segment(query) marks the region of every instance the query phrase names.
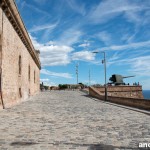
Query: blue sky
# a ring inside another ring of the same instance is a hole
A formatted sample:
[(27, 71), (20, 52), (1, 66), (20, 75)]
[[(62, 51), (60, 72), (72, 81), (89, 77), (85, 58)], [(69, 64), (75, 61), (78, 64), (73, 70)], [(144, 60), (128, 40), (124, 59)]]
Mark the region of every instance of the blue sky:
[(124, 76), (135, 75), (135, 77), (124, 80), (127, 83), (133, 84), (133, 82), (139, 82), (143, 87), (143, 89), (150, 89), (150, 64), (149, 66), (150, 58), (150, 0), (31, 0), (16, 0), (17, 5), (35, 48), (41, 50), (40, 58), (42, 66), (41, 73), (41, 81), (48, 85), (56, 85), (66, 83), (76, 83), (76, 64), (79, 64), (79, 82), (89, 84), (89, 68), (91, 73), (91, 83), (96, 84), (104, 84), (104, 67), (101, 62), (103, 58), (103, 54), (101, 53), (95, 55), (91, 51), (105, 51), (107, 62), (107, 82), (109, 82), (109, 77), (113, 74), (120, 74)]

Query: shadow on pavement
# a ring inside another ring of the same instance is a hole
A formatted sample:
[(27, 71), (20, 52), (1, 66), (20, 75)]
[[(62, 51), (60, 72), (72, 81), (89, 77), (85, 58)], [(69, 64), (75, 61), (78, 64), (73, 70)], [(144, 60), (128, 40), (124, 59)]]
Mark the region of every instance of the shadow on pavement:
[(39, 143), (31, 142), (23, 142), (19, 141), (17, 142), (13, 142), (9, 145), (14, 146), (27, 146), (36, 144), (40, 144)]
[[(87, 150), (119, 150), (117, 149), (122, 150), (147, 150), (144, 148), (140, 149), (140, 148), (127, 147), (117, 146), (108, 145), (100, 144), (89, 144), (83, 143), (85, 144), (75, 143), (69, 143), (59, 142), (56, 142), (52, 143), (47, 143), (55, 146), (64, 145), (69, 145), (73, 147), (79, 147), (77, 148), (82, 147), (88, 147)], [(41, 144), (43, 143), (28, 142), (23, 142), (19, 141), (17, 142), (13, 142), (9, 145), (14, 146), (28, 146), (37, 144)]]

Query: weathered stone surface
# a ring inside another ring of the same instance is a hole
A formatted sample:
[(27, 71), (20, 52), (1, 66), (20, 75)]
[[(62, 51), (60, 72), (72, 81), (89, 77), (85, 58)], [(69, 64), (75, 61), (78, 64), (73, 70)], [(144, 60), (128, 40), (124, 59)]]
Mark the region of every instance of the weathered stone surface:
[(84, 150), (105, 150), (126, 150), (133, 149), (138, 150), (138, 144), (144, 142), (150, 142), (150, 116), (142, 113), (112, 105), (111, 103), (107, 103), (93, 99), (88, 97), (83, 93), (75, 91), (52, 91), (50, 92), (43, 92), (35, 96), (28, 101), (21, 104), (10, 109), (2, 110), (0, 113), (0, 149), (10, 149), (15, 150), (19, 149), (38, 150), (67, 150), (71, 149)]

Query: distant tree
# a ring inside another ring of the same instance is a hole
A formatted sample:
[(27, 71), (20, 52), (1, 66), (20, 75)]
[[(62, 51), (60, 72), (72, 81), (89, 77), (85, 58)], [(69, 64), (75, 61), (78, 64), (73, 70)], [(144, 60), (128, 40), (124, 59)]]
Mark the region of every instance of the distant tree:
[(62, 88), (62, 84), (60, 84), (58, 86), (60, 90)]
[(59, 89), (67, 89), (69, 87), (65, 84), (59, 84)]
[(47, 90), (48, 90), (49, 86), (44, 86), (44, 89)]
[(85, 88), (85, 85), (82, 83), (78, 83), (81, 85), (81, 89)]

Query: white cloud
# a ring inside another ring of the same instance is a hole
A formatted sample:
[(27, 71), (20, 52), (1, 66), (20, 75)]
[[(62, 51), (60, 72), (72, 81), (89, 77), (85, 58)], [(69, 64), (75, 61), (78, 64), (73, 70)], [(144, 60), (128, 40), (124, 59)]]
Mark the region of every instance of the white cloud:
[(128, 67), (127, 71), (132, 74), (134, 74), (138, 76), (141, 76), (150, 77), (150, 67), (149, 63), (150, 61), (150, 56), (143, 56), (135, 57), (133, 56), (132, 58), (118, 59), (117, 61), (117, 59), (113, 61), (109, 60), (109, 62), (107, 63), (112, 64), (124, 66), (122, 65), (128, 65)]
[(128, 62), (125, 62), (130, 64), (130, 69), (127, 70), (128, 72), (133, 74), (136, 75), (137, 78), (139, 78), (140, 83), (143, 87), (143, 89), (148, 89), (149, 91), (150, 87), (150, 66), (149, 64), (150, 60), (150, 56), (143, 56), (139, 57), (128, 60)]
[(140, 81), (140, 83), (143, 87), (143, 89), (150, 89), (150, 83), (149, 85), (150, 81), (149, 79), (150, 77), (150, 66), (149, 64), (150, 60), (150, 56), (144, 56), (134, 57), (134, 54), (131, 58), (117, 59), (117, 58), (111, 61), (110, 59), (107, 64), (110, 65), (114, 64), (116, 67), (117, 69), (117, 65), (121, 66), (123, 68), (127, 68), (123, 66), (128, 66), (128, 69), (125, 69), (126, 73), (127, 71), (129, 75), (132, 74), (130, 75), (135, 75), (136, 80), (139, 81)]
[(54, 77), (58, 77), (70, 79), (72, 78), (72, 75), (68, 73), (62, 73), (52, 72), (48, 70), (44, 69), (41, 69), (40, 73), (43, 74)]
[(95, 54), (91, 53), (93, 52), (87, 51), (79, 51), (81, 52), (76, 52), (72, 54), (72, 60), (78, 60), (87, 61), (91, 61), (95, 59)]
[[(143, 19), (142, 23), (145, 24), (149, 24), (150, 20), (150, 9), (147, 9), (149, 10), (145, 12), (144, 17), (142, 15)], [(150, 3), (148, 4), (150, 5)], [(149, 6), (149, 7), (150, 7), (150, 6)]]
[(131, 69), (127, 70), (130, 72), (132, 71), (134, 73), (140, 76), (146, 76), (150, 77), (150, 65), (149, 64), (150, 60), (150, 56), (142, 56), (140, 57), (135, 58), (131, 59), (130, 59), (129, 63), (131, 64)]
[(101, 31), (103, 32), (99, 32), (96, 36), (103, 42), (107, 45), (111, 43), (112, 40), (111, 37), (109, 33), (105, 31)]
[(53, 43), (56, 44), (58, 43), (56, 42), (51, 41), (45, 44), (40, 44), (35, 37), (32, 37), (30, 33), (30, 37), (35, 48), (39, 50), (40, 50), (40, 59), (42, 66), (61, 66), (69, 64), (72, 60), (90, 61), (94, 60), (95, 58), (95, 54), (94, 54), (89, 51), (75, 52), (73, 54), (73, 48), (69, 46), (63, 45), (53, 45)]
[(31, 5), (28, 3), (24, 1), (26, 3), (24, 5), (28, 7), (30, 9), (31, 9), (37, 13), (44, 16), (45, 18), (45, 16), (48, 17), (50, 16), (50, 14), (43, 10), (38, 8), (33, 5)]
[(141, 79), (140, 84), (141, 86), (142, 84), (143, 89), (146, 90), (150, 90), (150, 86), (149, 82), (150, 84), (150, 79), (149, 78), (147, 79)]
[(70, 46), (76, 43), (80, 40), (80, 38), (83, 34), (79, 29), (75, 28), (71, 28), (66, 30), (61, 34), (60, 38), (58, 38), (56, 42), (58, 42), (56, 43), (62, 45), (66, 45)]
[(86, 12), (84, 4), (79, 3), (78, 4), (76, 0), (67, 0), (67, 2), (71, 9), (80, 14), (84, 16)]
[(142, 47), (150, 47), (150, 41), (145, 41), (143, 42), (131, 43), (123, 45), (113, 45), (108, 47), (104, 47), (100, 49), (104, 51), (107, 50), (119, 50), (132, 49), (136, 49)]
[(147, 9), (146, 6), (137, 5), (137, 3), (134, 3), (130, 1), (126, 0), (127, 1), (117, 0), (114, 3), (114, 0), (106, 0), (101, 2), (100, 2), (98, 6), (96, 6), (91, 10), (89, 14), (89, 18), (91, 21), (91, 23), (104, 23), (108, 21), (121, 14), (125, 14), (124, 15), (127, 19), (128, 20), (134, 22), (139, 22), (140, 18), (140, 15), (139, 17), (138, 12), (144, 10), (142, 9)]
[(126, 41), (128, 43), (132, 43), (134, 39), (135, 39), (137, 34), (139, 31), (139, 29), (137, 27), (134, 32), (134, 33), (131, 34), (128, 30), (124, 35), (124, 32), (121, 38), (122, 41)]
[[(141, 16), (137, 13), (141, 10), (139, 9), (135, 10), (137, 9), (129, 11), (128, 10), (125, 14), (125, 16), (129, 22), (131, 22), (140, 23), (140, 22), (142, 18), (141, 17), (143, 16)], [(141, 9), (142, 9), (142, 8), (141, 7)]]
[(50, 41), (45, 44), (46, 45), (53, 45), (57, 44), (53, 41)]
[(120, 58), (120, 56), (117, 52), (115, 53), (110, 57), (112, 58), (109, 58), (109, 62), (114, 61)]
[(62, 45), (50, 45), (46, 44), (46, 45), (38, 43), (36, 38), (35, 38), (30, 35), (31, 41), (32, 39), (33, 44), (36, 49), (40, 50), (40, 56), (41, 64), (44, 66), (54, 66), (58, 65), (60, 66), (69, 64), (70, 62), (71, 61), (69, 56), (70, 54), (73, 50), (73, 48), (68, 46)]
[(90, 43), (88, 42), (86, 43), (81, 44), (77, 47), (81, 47), (85, 48), (90, 46)]
[(55, 24), (49, 24), (37, 26), (33, 26), (29, 31), (30, 33), (39, 31), (49, 29), (49, 30), (53, 30), (57, 25), (57, 23)]
[(48, 82), (50, 80), (47, 78), (45, 79), (40, 79), (40, 82)]
[(45, 79), (40, 79), (40, 83), (44, 82), (43, 83), (44, 85), (49, 86), (59, 86), (55, 83), (50, 81), (51, 80), (47, 78)]

